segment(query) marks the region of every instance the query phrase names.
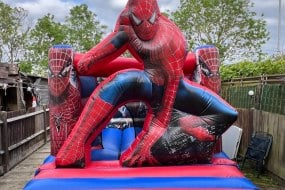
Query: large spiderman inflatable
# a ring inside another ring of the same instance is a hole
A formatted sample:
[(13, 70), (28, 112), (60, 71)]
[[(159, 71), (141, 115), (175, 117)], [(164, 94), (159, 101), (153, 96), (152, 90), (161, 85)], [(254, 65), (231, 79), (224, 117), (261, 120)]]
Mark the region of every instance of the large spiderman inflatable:
[[(131, 101), (144, 101), (149, 108), (144, 124), (143, 129), (129, 148), (121, 155), (120, 160), (124, 166), (133, 166), (165, 165), (199, 163), (209, 163), (216, 140), (237, 118), (237, 112), (228, 104), (212, 91), (218, 92), (220, 87), (217, 83), (219, 82), (217, 64), (207, 64), (208, 56), (217, 56), (217, 52), (206, 53), (204, 49), (216, 50), (213, 46), (198, 49), (199, 55), (196, 59), (199, 64), (196, 69), (196, 73), (192, 76), (196, 80), (210, 86), (211, 90), (185, 78), (183, 72), (183, 66), (185, 72), (185, 64), (191, 59), (193, 54), (187, 54), (186, 43), (182, 34), (175, 24), (161, 14), (156, 0), (129, 0), (125, 8), (119, 16), (114, 32), (110, 34), (102, 41), (83, 55), (67, 56), (64, 61), (58, 61), (63, 50), (57, 49), (50, 52), (50, 66), (49, 85), (52, 86), (51, 90), (57, 90), (68, 91), (64, 97), (68, 97), (69, 91), (69, 86), (57, 85), (53, 82), (62, 83), (74, 72), (68, 68), (73, 59), (74, 67), (78, 75), (97, 75), (103, 70), (108, 73), (114, 65), (119, 71), (112, 74), (97, 87), (91, 95), (83, 109), (75, 125), (66, 126), (65, 133), (67, 137), (65, 141), (61, 141), (54, 152), (56, 156), (55, 162), (57, 167), (83, 167), (89, 160), (90, 144), (103, 129), (120, 106)], [(131, 61), (118, 57), (127, 50), (132, 54), (136, 61)], [(64, 115), (51, 114), (52, 125), (56, 125)], [(55, 126), (58, 130), (55, 138), (60, 138), (60, 126)], [(127, 68), (138, 68), (136, 69), (120, 70), (121, 66)], [(62, 100), (61, 104), (74, 105)], [(76, 116), (78, 111), (71, 110)], [(65, 112), (71, 111), (66, 108)], [(62, 105), (60, 109), (65, 109)]]

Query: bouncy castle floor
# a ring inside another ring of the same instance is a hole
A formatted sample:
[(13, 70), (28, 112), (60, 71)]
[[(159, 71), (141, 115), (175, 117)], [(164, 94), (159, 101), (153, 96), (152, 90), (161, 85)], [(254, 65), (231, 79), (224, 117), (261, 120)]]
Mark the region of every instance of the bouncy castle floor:
[(38, 169), (34, 178), (25, 186), (24, 190), (42, 190), (46, 189), (61, 190), (69, 190), (112, 189), (129, 189), (133, 190), (144, 189), (216, 189), (258, 189), (255, 185), (242, 174), (236, 165), (228, 163), (222, 164), (228, 160), (221, 154), (217, 154), (214, 159), (215, 164), (202, 165), (180, 166), (163, 166), (153, 167), (125, 168), (120, 166), (118, 161), (94, 161), (84, 169), (65, 169), (67, 168), (56, 169), (53, 161), (54, 157), (50, 156), (46, 159), (43, 165)]
[(135, 137), (134, 128), (127, 128), (123, 130), (112, 128), (107, 128), (103, 130), (101, 137), (104, 149), (95, 149), (91, 154), (92, 162), (83, 169), (73, 168), (55, 168), (54, 156), (48, 156), (36, 172), (34, 177), (25, 185), (24, 190), (89, 190), (93, 189), (106, 190), (115, 189), (120, 190), (125, 189), (130, 190), (149, 189), (156, 190), (183, 189), (212, 189), (217, 190), (224, 189), (258, 189), (253, 183), (242, 174), (235, 162), (231, 160), (223, 153), (214, 154), (211, 164), (175, 166), (138, 167), (135, 168), (123, 167), (119, 164), (118, 157), (121, 150), (125, 150), (131, 144)]

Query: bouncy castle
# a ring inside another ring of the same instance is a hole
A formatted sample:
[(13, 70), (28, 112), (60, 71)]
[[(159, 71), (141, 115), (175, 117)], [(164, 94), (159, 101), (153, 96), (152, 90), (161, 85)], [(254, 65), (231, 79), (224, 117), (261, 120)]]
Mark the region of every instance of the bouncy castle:
[[(221, 136), (235, 121), (238, 115), (236, 110), (219, 96), (221, 81), (219, 74), (219, 58), (218, 49), (211, 45), (200, 46), (192, 52), (188, 52), (184, 36), (174, 23), (161, 14), (156, 0), (129, 0), (126, 6), (119, 16), (114, 31), (86, 53), (78, 53), (69, 45), (55, 45), (49, 49), (49, 67), (48, 71), (50, 100), (51, 154), (43, 163), (36, 172), (34, 178), (26, 184), (24, 190), (49, 189), (57, 190), (98, 189), (257, 189), (257, 187), (241, 173), (236, 163), (228, 158), (221, 150)], [(128, 50), (134, 58), (121, 57), (123, 53)]]

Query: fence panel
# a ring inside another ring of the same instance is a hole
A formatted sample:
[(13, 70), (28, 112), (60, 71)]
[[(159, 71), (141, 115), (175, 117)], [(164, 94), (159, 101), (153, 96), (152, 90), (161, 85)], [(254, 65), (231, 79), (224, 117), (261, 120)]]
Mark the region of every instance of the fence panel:
[(48, 129), (49, 131), (48, 122), (48, 114), (47, 114), (49, 110), (44, 107), (36, 112), (27, 113), (23, 115), (19, 115), (19, 113), (14, 113), (0, 112), (0, 125), (1, 129), (0, 136), (1, 141), (0, 148), (0, 175), (6, 172), (20, 162), (34, 151), (44, 144), (45, 144), (48, 139)]
[[(284, 147), (285, 141), (285, 75), (275, 75), (271, 76), (265, 76), (246, 78), (234, 79), (222, 83), (222, 97), (226, 99), (231, 104), (238, 109), (239, 115), (238, 119), (235, 124), (243, 129), (243, 132), (239, 152), (244, 155), (251, 136), (254, 131), (260, 131), (267, 132), (273, 135), (273, 142), (267, 165), (267, 169), (281, 178), (285, 179), (285, 151)], [(249, 91), (253, 91), (255, 93), (249, 93)]]
[[(253, 108), (269, 112), (274, 113), (285, 115), (285, 75), (275, 75), (273, 76), (265, 76), (249, 78), (234, 79), (230, 81), (224, 82), (222, 84), (222, 97), (225, 98), (229, 102), (235, 107), (240, 108)], [(252, 90), (253, 94), (248, 93)]]
[(273, 137), (273, 141), (266, 168), (273, 173), (281, 178), (285, 179), (285, 151), (284, 147), (285, 141), (285, 115), (283, 115), (267, 112), (261, 110), (251, 109), (238, 109), (239, 115), (238, 119), (235, 124), (243, 129), (243, 132), (240, 145), (240, 149), (239, 151), (241, 155), (244, 155), (248, 145), (251, 136), (254, 131), (261, 131), (270, 133)]
[(261, 101), (261, 107), (260, 109), (268, 112), (284, 114), (285, 116), (285, 84), (266, 84), (263, 86), (263, 90), (261, 96), (260, 95)]
[(253, 126), (252, 124), (253, 120), (252, 120), (254, 112), (253, 109), (237, 109), (239, 113), (239, 115), (237, 120), (235, 124), (235, 125), (243, 129), (243, 132), (240, 144), (240, 147), (239, 152), (243, 155), (244, 155), (247, 147), (249, 143), (249, 140), (253, 132)]

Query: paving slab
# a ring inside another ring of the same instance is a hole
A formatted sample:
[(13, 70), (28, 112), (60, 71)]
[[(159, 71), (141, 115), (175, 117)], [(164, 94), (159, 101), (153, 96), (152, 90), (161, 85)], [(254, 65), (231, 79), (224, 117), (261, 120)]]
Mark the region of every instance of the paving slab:
[(47, 143), (20, 163), (18, 165), (2, 176), (0, 178), (0, 190), (22, 190), (23, 188), (29, 180), (31, 180), (34, 175), (34, 173), (39, 166), (40, 166), (43, 161), (50, 153), (50, 145), (51, 144)]

